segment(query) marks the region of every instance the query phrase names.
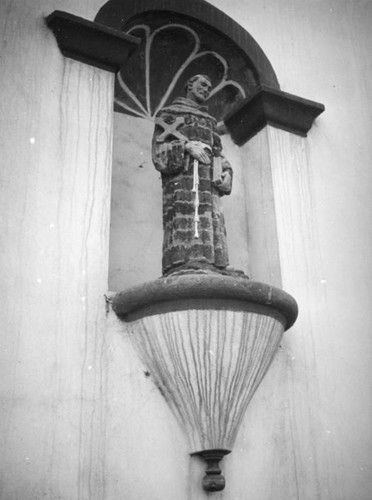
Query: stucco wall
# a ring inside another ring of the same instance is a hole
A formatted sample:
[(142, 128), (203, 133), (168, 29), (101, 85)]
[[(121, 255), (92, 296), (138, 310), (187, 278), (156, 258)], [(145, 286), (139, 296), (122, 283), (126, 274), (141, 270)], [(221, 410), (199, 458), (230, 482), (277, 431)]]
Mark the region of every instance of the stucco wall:
[[(319, 117), (307, 140), (285, 137), (285, 133), (269, 131), (269, 139), (273, 157), (272, 168), (283, 287), (298, 299), (301, 312), (299, 321), (287, 337), (286, 344), (290, 357), (290, 390), (295, 392), (290, 399), (293, 405), (294, 454), (300, 473), (306, 471), (298, 482), (299, 498), (351, 498), (366, 499), (371, 497), (370, 462), (371, 452), (371, 392), (370, 388), (371, 362), (371, 265), (371, 228), (368, 221), (371, 213), (371, 120), (368, 114), (372, 95), (370, 50), (371, 44), (370, 22), (372, 17), (372, 2), (305, 2), (298, 10), (293, 1), (277, 4), (266, 2), (249, 12), (249, 30), (259, 41), (274, 66), (283, 89), (323, 102), (327, 111)], [(260, 18), (265, 18), (270, 25), (268, 32), (257, 25)], [(234, 16), (234, 5), (230, 4), (227, 12)], [(308, 488), (312, 482), (315, 489), (311, 495)], [(312, 469), (314, 473), (313, 479), (308, 475)]]
[[(2, 292), (0, 351), (1, 445), (0, 498), (5, 500), (54, 499), (199, 500), (207, 497), (200, 489), (203, 466), (189, 457), (186, 440), (162, 397), (138, 359), (123, 328), (113, 313), (105, 314), (108, 270), (113, 80), (109, 74), (63, 58), (42, 18), (56, 8), (93, 19), (102, 2), (34, 1), (4, 1), (0, 6), (2, 35), (0, 123), (1, 179), (0, 189)], [(278, 282), (298, 300), (301, 313), (297, 324), (287, 335), (270, 370), (251, 403), (233, 452), (223, 463), (228, 486), (216, 499), (250, 500), (293, 499), (369, 500), (372, 496), (371, 473), (371, 281), (371, 123), (368, 107), (372, 97), (370, 60), (372, 4), (367, 1), (293, 1), (213, 0), (213, 4), (241, 23), (260, 44), (273, 65), (283, 90), (324, 103), (326, 108), (305, 140), (268, 127), (239, 151), (226, 140), (225, 146), (238, 165), (244, 184), (270, 174), (272, 182), (265, 192), (275, 224), (267, 238), (261, 231), (259, 214), (237, 189), (237, 203), (251, 208), (246, 223), (231, 216), (232, 262), (242, 268), (253, 267), (246, 256), (250, 253), (256, 264), (251, 271), (255, 278)], [(133, 156), (134, 188), (152, 165), (139, 166), (133, 141), (121, 142), (119, 151)], [(154, 278), (153, 253), (145, 252), (146, 265), (121, 283)], [(261, 263), (258, 250), (238, 230), (244, 226), (248, 236), (261, 238), (263, 249)], [(129, 239), (143, 238), (152, 227), (148, 225), (145, 232), (131, 230)], [(133, 201), (141, 209), (145, 198), (133, 190)], [(158, 205), (159, 199), (146, 200), (146, 208)], [(225, 210), (233, 215), (234, 197)]]
[(101, 2), (31, 1), (1, 1), (0, 144), (1, 153), (0, 186), (1, 247), (0, 374), (0, 426), (1, 442), (0, 497), (5, 500), (100, 498), (104, 498), (104, 464), (101, 452), (104, 441), (103, 413), (100, 409), (105, 393), (104, 363), (102, 351), (105, 340), (105, 295), (107, 287), (108, 237), (111, 172), (113, 75), (64, 58), (60, 53), (53, 35), (44, 23), (44, 16), (59, 8), (92, 19)]

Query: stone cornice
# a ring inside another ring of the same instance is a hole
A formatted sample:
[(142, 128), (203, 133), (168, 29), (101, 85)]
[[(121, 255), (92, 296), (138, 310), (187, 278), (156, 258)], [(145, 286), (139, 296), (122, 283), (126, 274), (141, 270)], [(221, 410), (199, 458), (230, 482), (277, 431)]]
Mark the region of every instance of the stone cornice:
[(250, 98), (244, 101), (225, 118), (224, 122), (234, 142), (240, 146), (245, 143), (263, 128), (268, 125), (302, 136), (306, 136), (312, 125), (316, 117), (322, 113), (325, 109), (324, 105), (310, 100), (304, 99), (294, 95), (275, 89), (264, 86), (260, 86), (257, 92)]
[(120, 68), (133, 50), (137, 47), (139, 40), (118, 30), (103, 25), (96, 22), (92, 22), (71, 14), (60, 11), (55, 11), (46, 17), (46, 24), (53, 32), (55, 36), (59, 47), (64, 56), (108, 71), (116, 73)]

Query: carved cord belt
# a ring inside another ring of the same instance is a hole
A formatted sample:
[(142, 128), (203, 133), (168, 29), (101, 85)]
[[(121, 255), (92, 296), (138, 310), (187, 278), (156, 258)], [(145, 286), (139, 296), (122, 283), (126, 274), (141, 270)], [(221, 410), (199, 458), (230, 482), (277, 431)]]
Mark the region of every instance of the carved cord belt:
[[(192, 191), (194, 194), (194, 237), (199, 238), (198, 224), (200, 220), (199, 215), (199, 161), (194, 158), (193, 161), (193, 186)], [(189, 141), (196, 145), (200, 145), (203, 149), (207, 149), (212, 152), (211, 146), (200, 141)]]

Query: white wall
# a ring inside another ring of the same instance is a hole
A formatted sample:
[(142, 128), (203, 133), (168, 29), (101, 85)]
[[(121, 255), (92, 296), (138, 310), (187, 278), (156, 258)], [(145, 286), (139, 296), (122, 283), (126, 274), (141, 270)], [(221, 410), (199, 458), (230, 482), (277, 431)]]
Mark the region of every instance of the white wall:
[[(297, 138), (269, 128), (266, 138), (270, 144), (276, 215), (283, 287), (298, 299), (300, 307), (299, 321), (286, 338), (285, 347), (288, 353), (288, 387), (291, 411), (290, 422), (293, 445), (294, 467), (297, 471), (299, 498), (344, 498), (367, 499), (372, 496), (370, 465), (372, 444), (371, 425), (371, 306), (372, 267), (371, 262), (371, 163), (372, 159), (370, 105), (372, 95), (370, 58), (372, 2), (302, 2), (298, 8), (295, 2), (263, 2), (245, 10), (249, 16), (244, 24), (265, 51), (276, 71), (283, 90), (324, 103), (327, 110), (317, 120), (307, 139)], [(238, 7), (237, 2), (231, 2), (225, 11), (233, 15)], [(262, 19), (268, 20), (263, 30)]]
[(112, 125), (113, 75), (64, 58), (43, 18), (57, 7), (92, 19), (101, 2), (78, 2), (38, 0), (32, 2), (17, 0), (0, 2), (1, 41), (0, 104), (1, 192), (0, 196), (1, 232), (0, 258), (1, 262), (0, 407), (0, 497), (5, 500), (52, 499), (83, 499), (104, 497), (104, 467), (101, 452), (104, 441), (102, 400), (105, 396), (104, 347), (105, 295), (107, 284), (108, 239)]

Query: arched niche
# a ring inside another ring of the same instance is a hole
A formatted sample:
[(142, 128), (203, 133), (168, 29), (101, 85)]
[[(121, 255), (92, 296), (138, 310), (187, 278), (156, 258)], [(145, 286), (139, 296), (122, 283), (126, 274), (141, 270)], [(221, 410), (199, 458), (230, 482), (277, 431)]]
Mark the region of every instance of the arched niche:
[[(184, 94), (183, 88), (186, 80), (195, 73), (206, 73), (212, 78), (214, 89), (208, 104), (209, 112), (216, 117), (224, 131), (223, 119), (254, 95), (263, 84), (278, 90), (279, 85), (271, 64), (254, 39), (240, 26), (222, 12), (203, 0), (179, 1), (109, 1), (101, 8), (94, 21), (141, 40), (139, 46), (135, 49), (117, 74), (115, 86), (115, 121), (114, 132), (109, 289), (115, 291), (160, 276), (161, 247), (162, 243), (161, 218), (161, 186), (159, 175), (152, 166), (150, 150), (154, 118), (158, 110), (178, 96)], [(230, 256), (230, 260), (233, 265), (248, 272), (248, 260), (247, 235), (230, 224), (228, 230), (230, 237), (230, 248), (240, 249), (238, 257)], [(244, 215), (246, 210), (241, 183), (237, 179), (234, 200), (239, 209), (240, 217), (230, 217), (235, 222), (245, 227)], [(233, 161), (237, 166), (235, 179), (239, 177), (241, 158), (234, 150), (227, 156), (235, 155)], [(226, 200), (226, 215), (229, 219), (229, 204), (232, 200)]]
[[(241, 269), (251, 275), (280, 286), (280, 270), (270, 168), (272, 150), (267, 140), (254, 142), (252, 147), (238, 148), (234, 144), (241, 146), (268, 125), (303, 136), (307, 134), (316, 116), (323, 111), (324, 106), (281, 91), (272, 65), (260, 47), (247, 31), (221, 11), (204, 0), (109, 0), (98, 12), (94, 22), (138, 39), (139, 43), (117, 74), (115, 86), (115, 124), (112, 196), (109, 289), (116, 290), (160, 276), (161, 244), (161, 197), (159, 176), (152, 165), (150, 148), (154, 117), (160, 108), (172, 102), (175, 97), (183, 94), (183, 86), (188, 77), (197, 73), (207, 73), (212, 79), (214, 88), (208, 103), (210, 113), (218, 119), (226, 153), (235, 166), (235, 184), (233, 201), (225, 200), (231, 265)], [(252, 157), (255, 171), (249, 172)]]

